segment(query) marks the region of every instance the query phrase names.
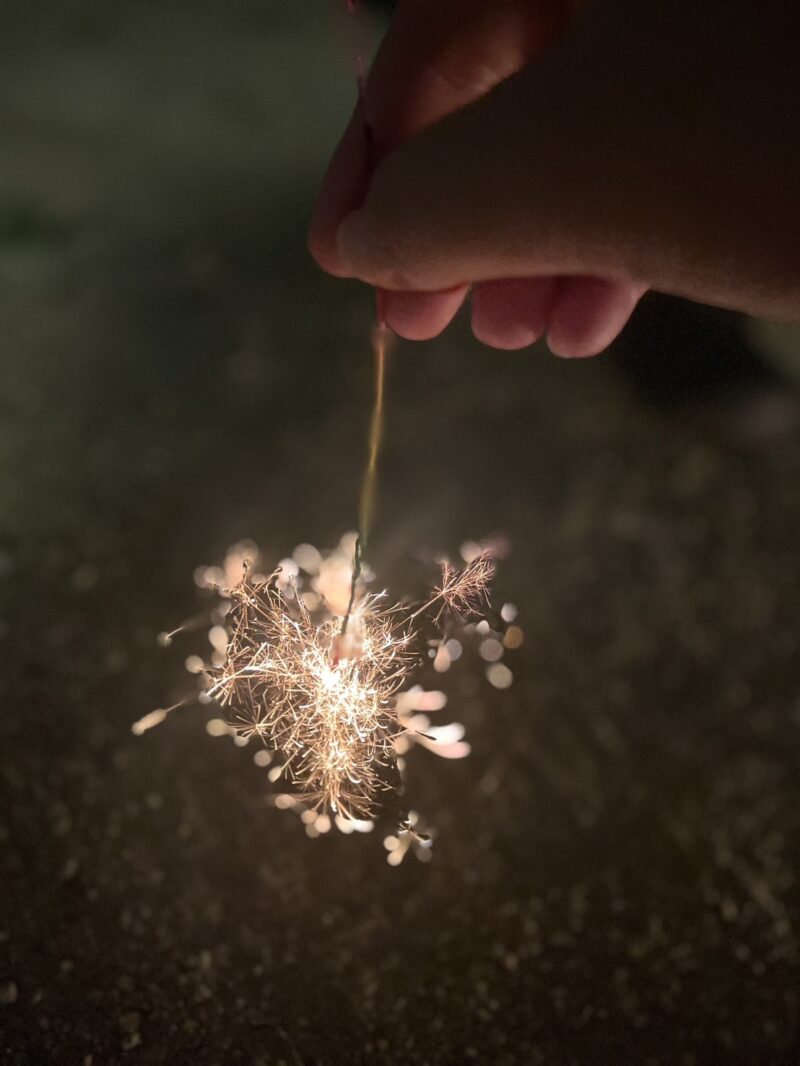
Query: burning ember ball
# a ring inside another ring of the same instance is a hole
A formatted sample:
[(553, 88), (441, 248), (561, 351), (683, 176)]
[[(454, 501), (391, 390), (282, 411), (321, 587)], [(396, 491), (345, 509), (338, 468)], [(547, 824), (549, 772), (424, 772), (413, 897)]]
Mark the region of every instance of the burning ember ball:
[(375, 813), (376, 796), (388, 787), (396, 763), (394, 742), (407, 728), (400, 723), (395, 698), (400, 689), (407, 687), (424, 658), (424, 630), (438, 624), (445, 613), (460, 617), (486, 604), (493, 563), (482, 555), (458, 571), (445, 563), (441, 583), (426, 601), (414, 609), (387, 603), (384, 595), (369, 594), (357, 589), (351, 613), (344, 620), (319, 599), (312, 614), (294, 578), (280, 588), (280, 570), (261, 582), (251, 579), (246, 569), (240, 584), (227, 592), (231, 605), (227, 620), (228, 641), (226, 663), (211, 671), (212, 683), (207, 694), (231, 711), (232, 725), (240, 734), (260, 736), (268, 747), (282, 753), (284, 776), (310, 810), (329, 811), (348, 820), (367, 820)]
[[(424, 691), (415, 681), (426, 664), (441, 673), (460, 657), (465, 629), (484, 637), (491, 630), (484, 618), (495, 564), (489, 551), (470, 552), (464, 566), (441, 563), (441, 579), (422, 603), (409, 605), (392, 602), (386, 594), (367, 591), (371, 575), (365, 569), (353, 586), (355, 537), (347, 536), (334, 551), (324, 555), (311, 545), (301, 545), (268, 576), (258, 573), (248, 558), (257, 559), (256, 545), (235, 546), (222, 567), (201, 568), (194, 574), (197, 585), (215, 590), (223, 600), (213, 615), (209, 638), (213, 651), (210, 663), (189, 655), (186, 668), (202, 678), (201, 702), (215, 702), (225, 708), (228, 719), (208, 722), (211, 735), (231, 735), (240, 745), (255, 737), (263, 741), (255, 762), (270, 767), (269, 780), (286, 782), (286, 791), (275, 796), (275, 806), (296, 809), (312, 837), (335, 826), (344, 832), (366, 831), (400, 785), (406, 751), (416, 742), (447, 758), (461, 758), (469, 752), (460, 723), (432, 727), (428, 715), (445, 707), (444, 693)], [(397, 864), (408, 850), (425, 859), (431, 842), (414, 811), (403, 816), (396, 834), (386, 838), (389, 862)], [(171, 709), (152, 712), (133, 726), (138, 735), (164, 719)]]

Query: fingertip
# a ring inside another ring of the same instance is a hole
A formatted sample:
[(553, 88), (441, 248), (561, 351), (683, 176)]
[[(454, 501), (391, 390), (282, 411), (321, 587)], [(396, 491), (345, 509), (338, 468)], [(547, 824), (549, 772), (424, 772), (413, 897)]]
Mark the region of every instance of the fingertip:
[(572, 277), (563, 279), (552, 308), (547, 334), (547, 344), (553, 354), (565, 358), (584, 358), (599, 354), (615, 339), (624, 327), (637, 303), (646, 290), (646, 286), (632, 282), (622, 282), (592, 277)]
[(383, 291), (382, 296), (382, 312), (384, 320), (389, 328), (402, 338), (415, 341), (428, 340), (438, 336), (452, 320), (464, 301), (467, 291), (467, 285), (461, 285), (449, 290), (436, 292), (415, 292)]
[(539, 339), (544, 331), (555, 292), (556, 278), (518, 278), (489, 281), (477, 285), (473, 291), (471, 324), (474, 335), (483, 343), (495, 348), (505, 350), (519, 350), (529, 346)]
[(485, 329), (473, 323), (472, 328), (473, 334), (478, 341), (487, 346), (498, 350), (511, 351), (519, 351), (531, 346), (540, 338), (541, 334), (538, 334), (522, 325), (518, 325), (512, 328), (505, 328), (500, 332)]

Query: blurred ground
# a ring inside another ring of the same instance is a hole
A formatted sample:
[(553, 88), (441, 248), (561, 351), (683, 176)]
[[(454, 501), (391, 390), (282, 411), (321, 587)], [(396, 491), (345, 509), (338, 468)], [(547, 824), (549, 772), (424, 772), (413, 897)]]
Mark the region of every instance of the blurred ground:
[(162, 652), (154, 634), (195, 610), (192, 570), (249, 536), (274, 560), (303, 540), (329, 545), (353, 525), (371, 378), (366, 344), (370, 294), (320, 276), (304, 254), (304, 228), (316, 179), (353, 95), (327, 4), (171, 2), (0, 5), (0, 438), (0, 656), (0, 1061), (17, 1064), (218, 1063), (278, 1064), (795, 1063), (799, 1055), (800, 701), (797, 660), (800, 637), (800, 425), (794, 393), (769, 371), (708, 378), (702, 389), (671, 386), (718, 362), (746, 363), (736, 320), (652, 299), (613, 356), (582, 365), (482, 350), (458, 328), (431, 346), (403, 346), (395, 358), (374, 562), (383, 582), (397, 586), (413, 556), (501, 528), (515, 547), (499, 578), (499, 597), (517, 602), (527, 642), (510, 657), (516, 684), (499, 694), (468, 668), (448, 681), (453, 713), (468, 724), (474, 755), (457, 764), (414, 755), (410, 799), (439, 829), (433, 863), (388, 868), (376, 836), (306, 839), (296, 818), (266, 806), (267, 782), (248, 751), (205, 735), (206, 709), (186, 710), (137, 740), (130, 723), (187, 687), (181, 661), (202, 639)]

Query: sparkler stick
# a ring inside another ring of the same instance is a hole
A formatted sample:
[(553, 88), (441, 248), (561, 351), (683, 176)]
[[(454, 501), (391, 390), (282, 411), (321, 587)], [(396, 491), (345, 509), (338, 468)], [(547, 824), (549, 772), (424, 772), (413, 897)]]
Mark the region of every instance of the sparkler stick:
[[(303, 562), (297, 548), (295, 569), (278, 567), (267, 577), (252, 574), (241, 545), (232, 553), (242, 577), (229, 577), (229, 561), (205, 587), (217, 588), (226, 607), (208, 634), (216, 653), (209, 664), (195, 656), (204, 676), (203, 697), (228, 709), (230, 717), (222, 728), (244, 742), (256, 736), (282, 761), (270, 770), (270, 781), (285, 779), (292, 794), (277, 798), (298, 806), (308, 829), (330, 824), (329, 811), (343, 831), (357, 822), (369, 826), (380, 809), (379, 795), (397, 790), (396, 778), (403, 771), (400, 756), (416, 736), (432, 748), (446, 730), (428, 730), (427, 717), (410, 711), (441, 708), (415, 700), (444, 694), (422, 692), (411, 684), (435, 646), (450, 658), (448, 632), (485, 612), (494, 565), (490, 551), (481, 551), (459, 568), (443, 561), (440, 582), (423, 602), (411, 606), (359, 588), (375, 502), (378, 464), (383, 435), (387, 360), (390, 335), (383, 313), (383, 292), (376, 291), (376, 325), (372, 332), (375, 378), (352, 569), (336, 558), (337, 589), (321, 581), (326, 559), (307, 544)], [(464, 729), (456, 722), (440, 754), (459, 759), (469, 748), (459, 741)], [(139, 736), (188, 701), (149, 713), (131, 728)], [(400, 821), (398, 831), (425, 842), (412, 811)], [(360, 95), (364, 84), (364, 54), (358, 45), (355, 58)], [(388, 861), (396, 865), (404, 852), (395, 836)], [(305, 588), (299, 569), (317, 576), (311, 589)], [(373, 130), (366, 124), (369, 158), (374, 159)], [(161, 635), (160, 642), (166, 647), (183, 627)], [(350, 578), (346, 613), (338, 618)], [(309, 551), (317, 556), (317, 564), (308, 563)], [(358, 0), (346, 0), (352, 13)], [(431, 630), (438, 638), (425, 641)]]
[[(354, 549), (353, 569), (349, 602), (342, 624), (342, 636), (346, 633), (353, 607), (367, 546), (375, 498), (378, 460), (383, 434), (386, 363), (389, 333), (383, 314), (383, 292), (376, 288), (376, 324), (372, 334), (372, 339), (375, 361), (375, 392), (370, 424), (366, 465), (362, 480), (359, 509), (358, 534)], [(359, 99), (363, 102), (366, 71), (366, 64), (361, 36), (356, 32), (357, 0), (346, 0), (347, 10), (353, 18), (353, 53)], [(369, 122), (365, 118), (365, 132), (369, 170), (375, 165), (375, 143), (374, 132)]]
[(353, 606), (358, 582), (367, 545), (375, 498), (378, 461), (383, 434), (386, 367), (389, 332), (382, 320), (380, 309), (382, 292), (377, 291), (378, 322), (373, 332), (373, 343), (375, 359), (375, 392), (369, 430), (367, 458), (362, 480), (359, 509), (358, 534), (354, 549), (353, 571), (349, 604), (343, 620), (342, 633), (346, 632)]
[(359, 539), (362, 554), (366, 552), (370, 525), (374, 504), (378, 458), (383, 435), (385, 382), (387, 353), (389, 334), (386, 326), (381, 319), (380, 313), (381, 295), (379, 291), (378, 296), (378, 323), (373, 334), (373, 339), (375, 358), (375, 393), (369, 432), (367, 460), (362, 482), (359, 515)]

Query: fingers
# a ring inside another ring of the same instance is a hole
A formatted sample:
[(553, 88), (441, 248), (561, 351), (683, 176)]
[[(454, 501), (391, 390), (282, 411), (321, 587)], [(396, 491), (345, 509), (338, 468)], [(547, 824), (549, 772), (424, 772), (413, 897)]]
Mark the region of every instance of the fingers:
[[(402, 4), (367, 84), (367, 108), (382, 154), (448, 114), (468, 104), (523, 67), (562, 32), (570, 12), (566, 4), (508, 0), (490, 5), (483, 0), (456, 0), (452, 2), (421, 0)], [(472, 330), (481, 341), (497, 348), (518, 349), (531, 344), (549, 330), (551, 342), (566, 354), (589, 354), (604, 347), (623, 326), (643, 287), (632, 294), (629, 286), (589, 279), (541, 277), (491, 281), (476, 287), (472, 300)], [(466, 288), (462, 285), (443, 293), (389, 292), (384, 303), (387, 322), (396, 333), (413, 340), (429, 339), (443, 330), (461, 305)], [(557, 305), (559, 310), (552, 329), (551, 314)]]
[[(373, 149), (378, 159), (417, 132), (473, 100), (521, 68), (562, 31), (575, 0), (413, 0), (402, 0), (370, 72), (364, 92), (365, 108), (358, 106), (328, 168), (311, 223), (308, 246), (317, 263), (330, 273), (341, 276), (349, 274), (339, 255), (336, 233), (339, 223), (363, 201), (369, 179), (369, 164), (364, 125), (368, 122), (373, 138)], [(423, 339), (443, 330), (462, 303), (465, 288), (458, 300), (452, 290), (439, 295), (393, 297), (385, 301), (390, 326), (407, 339)]]
[[(527, 94), (528, 71), (399, 146), (375, 172), (363, 207), (344, 218), (336, 238), (342, 271), (385, 289), (429, 291), (454, 287), (460, 283), (511, 277), (584, 272), (584, 255), (574, 239), (571, 257), (564, 230), (565, 197), (576, 198), (589, 188), (572, 191), (551, 170), (555, 150), (544, 119), (540, 123), (519, 115), (538, 114), (536, 94)], [(585, 179), (586, 160), (569, 178)], [(560, 205), (552, 195), (559, 185), (562, 193)], [(563, 172), (563, 163), (556, 158), (558, 171)], [(557, 208), (562, 218), (552, 216)]]
[(368, 119), (375, 132), (377, 151), (381, 156), (421, 130), (478, 98), (536, 57), (563, 30), (571, 4), (559, 0), (402, 0), (369, 74), (365, 94)]
[(472, 294), (472, 330), (476, 337), (484, 343), (499, 349), (514, 350), (526, 347), (540, 338), (547, 328), (551, 310), (557, 294), (558, 279), (551, 277), (538, 278), (523, 278), (489, 281), (477, 286)]
[(475, 287), (472, 299), (472, 329), (478, 339), (495, 348), (514, 350), (526, 347), (546, 334), (548, 346), (554, 354), (566, 357), (582, 357), (597, 354), (612, 342), (624, 326), (647, 287), (636, 283), (616, 282), (590, 277), (546, 277), (485, 282)]
[[(798, 64), (773, 61), (787, 39), (789, 4), (774, 5), (774, 23), (761, 23), (752, 3), (733, 4), (724, 19), (682, 0), (677, 18), (673, 3), (646, 5), (647, 10), (615, 2), (591, 4), (562, 44), (479, 98), (400, 144), (375, 171), (363, 207), (343, 220), (336, 240), (342, 270), (389, 289), (433, 291), (500, 278), (570, 276), (616, 279), (609, 288), (582, 282), (575, 292), (565, 291), (553, 309), (549, 332), (552, 347), (569, 355), (586, 354), (614, 334), (635, 303), (639, 278), (661, 291), (760, 314), (789, 317), (798, 315), (797, 156), (786, 139), (798, 90)], [(760, 39), (757, 68), (747, 42)]]
[[(457, 4), (446, 0), (417, 2), (402, 3), (369, 78), (367, 93), (369, 118), (376, 135), (376, 147), (381, 156), (412, 135), (475, 98), (520, 67), (537, 47), (531, 40), (534, 5), (504, 2), (493, 7), (482, 0), (457, 0)], [(387, 293), (384, 304), (386, 322), (395, 333), (409, 340), (428, 340), (443, 331), (462, 305), (468, 288), (464, 285), (439, 293)]]
[(439, 292), (400, 292), (384, 291), (382, 304), (383, 318), (386, 324), (398, 335), (409, 340), (427, 340), (436, 336), (444, 330), (458, 311), (465, 299), (468, 286), (461, 285), (451, 289)]
[[(374, 132), (378, 158), (384, 155), (409, 137), (480, 96), (528, 62), (556, 35), (565, 20), (564, 4), (556, 0), (493, 0), (407, 0), (401, 3), (368, 79), (365, 96), (368, 119)], [(440, 292), (386, 293), (384, 304), (386, 322), (394, 332), (409, 340), (427, 340), (439, 334), (449, 324), (466, 297), (466, 284)]]
[(554, 354), (570, 358), (593, 356), (606, 348), (622, 330), (639, 300), (646, 290), (646, 286), (635, 283), (618, 282), (592, 277), (571, 277), (563, 280), (551, 311), (546, 341)]

